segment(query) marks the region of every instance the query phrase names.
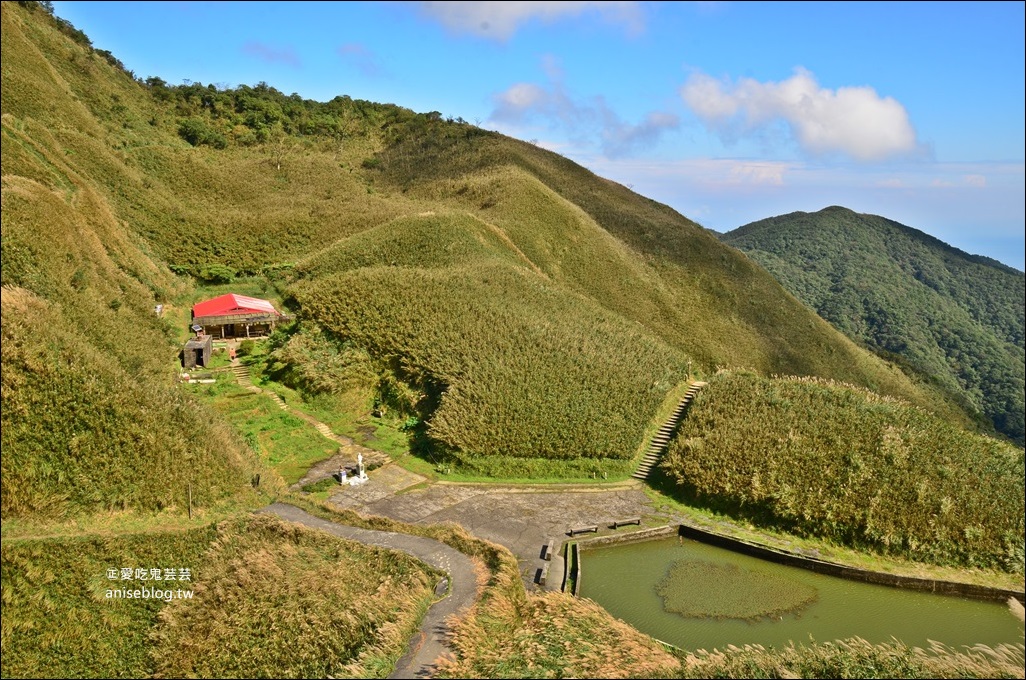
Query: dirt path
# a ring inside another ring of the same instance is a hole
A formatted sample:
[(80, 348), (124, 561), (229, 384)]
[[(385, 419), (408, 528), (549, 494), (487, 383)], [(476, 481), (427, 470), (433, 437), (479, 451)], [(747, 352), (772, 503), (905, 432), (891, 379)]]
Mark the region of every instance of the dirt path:
[(332, 476), (339, 472), (340, 467), (355, 467), (358, 459), (358, 455), (362, 455), (365, 464), (370, 468), (382, 467), (391, 463), (391, 459), (386, 453), (357, 444), (352, 438), (333, 432), (330, 427), (301, 410), (288, 406), (282, 398), (276, 393), (253, 384), (249, 376), (249, 369), (237, 358), (233, 358), (229, 367), (239, 385), (249, 391), (267, 396), (281, 409), (307, 422), (323, 436), (339, 444), (338, 452), (333, 456), (312, 466), (303, 477), (291, 486), (291, 490), (299, 490), (304, 486)]
[[(444, 544), (434, 540), (400, 533), (368, 530), (339, 524), (318, 518), (292, 505), (275, 503), (260, 511), (341, 537), (384, 548), (402, 551), (448, 574), (448, 594), (430, 607), (421, 624), (419, 632), (412, 638), (406, 651), (388, 678), (432, 678), (439, 659), (450, 652), (447, 642), (451, 617), (463, 615), (475, 602), (477, 595), (476, 573), (474, 563), (469, 557)], [(444, 592), (444, 584), (435, 590)]]

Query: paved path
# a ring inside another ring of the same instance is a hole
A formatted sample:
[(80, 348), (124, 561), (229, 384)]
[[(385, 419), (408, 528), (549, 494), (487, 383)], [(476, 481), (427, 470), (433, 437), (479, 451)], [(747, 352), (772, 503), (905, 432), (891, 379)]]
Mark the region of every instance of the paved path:
[[(421, 624), (420, 630), (411, 640), (408, 648), (389, 678), (433, 678), (436, 662), (449, 651), (447, 640), (450, 631), (447, 623), (451, 616), (464, 614), (475, 602), (477, 595), (476, 574), (473, 561), (469, 557), (442, 543), (431, 539), (398, 533), (363, 529), (339, 524), (318, 518), (294, 506), (275, 503), (260, 511), (294, 522), (366, 544), (405, 552), (448, 574), (449, 594), (430, 607)], [(444, 582), (435, 590), (444, 592)]]

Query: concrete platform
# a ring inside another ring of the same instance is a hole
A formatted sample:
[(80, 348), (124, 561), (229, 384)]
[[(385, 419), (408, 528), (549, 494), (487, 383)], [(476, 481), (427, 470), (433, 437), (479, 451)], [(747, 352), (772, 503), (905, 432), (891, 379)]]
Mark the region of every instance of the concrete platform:
[[(333, 504), (365, 514), (383, 516), (410, 523), (429, 524), (454, 522), (476, 536), (506, 546), (517, 557), (525, 586), (529, 589), (544, 588), (536, 582), (539, 569), (548, 564), (548, 576), (544, 590), (560, 590), (563, 578), (563, 561), (560, 552), (570, 526), (597, 524), (604, 530), (618, 518), (653, 515), (651, 505), (641, 486), (631, 483), (608, 489), (597, 487), (548, 487), (541, 489), (492, 485), (440, 483), (396, 494), (425, 480), (393, 465), (370, 473), (371, 481), (359, 487), (344, 489), (330, 497)], [(555, 538), (554, 555), (550, 562), (543, 559), (544, 547)]]

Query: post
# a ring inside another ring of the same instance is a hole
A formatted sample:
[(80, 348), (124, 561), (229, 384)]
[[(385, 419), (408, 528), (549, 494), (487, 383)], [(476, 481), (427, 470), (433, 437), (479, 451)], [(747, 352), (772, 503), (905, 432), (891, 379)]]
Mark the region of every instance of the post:
[(192, 515), (192, 499), (191, 482), (189, 482), (188, 487), (188, 516), (191, 521)]

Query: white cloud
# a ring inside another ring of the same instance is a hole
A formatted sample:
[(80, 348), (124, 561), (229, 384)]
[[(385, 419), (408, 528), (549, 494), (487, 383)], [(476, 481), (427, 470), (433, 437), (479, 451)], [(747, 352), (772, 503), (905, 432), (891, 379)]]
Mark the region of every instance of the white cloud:
[(718, 80), (702, 73), (694, 73), (680, 90), (683, 101), (706, 126), (729, 140), (741, 135), (767, 129), (779, 121), (784, 121), (802, 150), (816, 157), (840, 153), (860, 161), (875, 161), (921, 153), (922, 149), (905, 108), (892, 97), (880, 97), (872, 87), (844, 87), (833, 90), (820, 87), (809, 71), (799, 68), (791, 78), (780, 82), (761, 82), (746, 77), (734, 83)]
[(987, 181), (985, 175), (975, 174), (963, 175), (963, 180), (968, 186), (979, 188), (985, 188), (987, 185)]
[(752, 159), (698, 158), (669, 161), (657, 161), (587, 158), (580, 161), (598, 174), (624, 182), (630, 177), (647, 185), (656, 184), (679, 188), (685, 186), (696, 189), (703, 195), (726, 195), (735, 197), (743, 190), (762, 191), (769, 188), (787, 186), (789, 176), (797, 172), (799, 176), (807, 176), (807, 167), (799, 163), (783, 161), (769, 161)]
[(730, 170), (730, 175), (740, 183), (781, 186), (784, 184), (784, 176), (788, 168), (787, 164), (776, 162), (751, 162), (747, 163), (735, 163)]
[[(545, 87), (531, 83), (517, 83), (493, 97), (495, 106), (488, 120), (511, 130), (529, 125), (533, 121), (541, 119), (549, 129), (561, 131), (568, 136), (575, 145), (590, 146), (597, 140), (606, 156), (613, 158), (630, 156), (640, 149), (649, 148), (657, 144), (662, 133), (679, 127), (679, 119), (675, 114), (663, 112), (649, 112), (641, 123), (633, 124), (622, 120), (606, 103), (602, 96), (587, 100), (577, 100), (568, 93), (560, 81), (556, 81)], [(558, 76), (558, 70), (549, 65), (549, 74)]]
[(523, 121), (533, 110), (546, 109), (551, 106), (552, 96), (539, 86), (531, 83), (519, 83), (513, 85), (505, 91), (495, 96), (494, 100), (496, 105), (491, 116), (492, 120), (515, 123)]
[[(613, 159), (581, 155), (574, 159), (601, 176), (631, 187), (634, 191), (667, 205), (717, 231), (728, 231), (757, 220), (798, 211), (814, 212), (836, 204), (861, 213), (880, 215), (926, 232), (966, 252), (987, 255), (1023, 271), (1023, 225), (1026, 221), (1026, 201), (1024, 197), (1026, 166), (1021, 161), (976, 163), (931, 163), (915, 162), (880, 165), (810, 161), (773, 162), (750, 158), (700, 158), (673, 160)], [(986, 187), (974, 187), (965, 180), (972, 176), (986, 177)], [(778, 173), (782, 184), (774, 183)]]
[(426, 1), (419, 3), (423, 12), (430, 17), (438, 21), (451, 31), (504, 40), (512, 36), (521, 25), (535, 19), (550, 22), (591, 12), (599, 13), (606, 22), (623, 25), (629, 33), (636, 34), (643, 29), (643, 17), (638, 3), (631, 1), (563, 1), (541, 2), (519, 1)]
[(604, 109), (605, 119), (601, 135), (603, 148), (607, 156), (614, 158), (630, 156), (639, 148), (650, 148), (656, 145), (663, 132), (678, 128), (680, 119), (675, 115), (663, 112), (649, 112), (642, 123), (636, 125), (623, 122), (608, 109)]

